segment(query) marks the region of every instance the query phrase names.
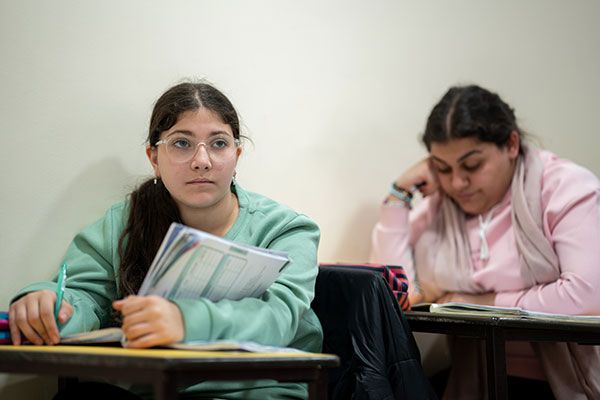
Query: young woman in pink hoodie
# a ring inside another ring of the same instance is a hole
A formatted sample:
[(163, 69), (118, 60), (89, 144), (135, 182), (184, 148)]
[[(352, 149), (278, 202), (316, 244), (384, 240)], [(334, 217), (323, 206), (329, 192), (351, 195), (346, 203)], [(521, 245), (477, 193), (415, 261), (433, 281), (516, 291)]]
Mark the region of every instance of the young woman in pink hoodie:
[[(528, 310), (568, 314), (600, 314), (600, 183), (595, 175), (584, 168), (528, 143), (517, 123), (513, 110), (497, 95), (479, 86), (452, 87), (432, 110), (422, 139), (430, 155), (404, 172), (393, 182), (381, 210), (380, 218), (373, 231), (371, 261), (404, 266), (411, 281), (409, 298), (413, 304), (420, 301), (439, 302), (455, 301), (511, 307), (521, 307)], [(584, 362), (583, 370), (594, 371), (600, 364), (599, 347), (580, 348), (576, 345), (516, 343), (507, 344), (507, 373), (521, 384), (550, 387), (557, 399), (600, 398), (600, 377), (586, 376), (577, 366)], [(445, 398), (484, 398), (482, 384), (474, 384), (470, 371), (475, 367), (455, 356)], [(454, 340), (450, 352), (470, 346), (472, 351), (480, 351), (463, 340)], [(412, 197), (416, 189), (425, 197), (412, 209)]]

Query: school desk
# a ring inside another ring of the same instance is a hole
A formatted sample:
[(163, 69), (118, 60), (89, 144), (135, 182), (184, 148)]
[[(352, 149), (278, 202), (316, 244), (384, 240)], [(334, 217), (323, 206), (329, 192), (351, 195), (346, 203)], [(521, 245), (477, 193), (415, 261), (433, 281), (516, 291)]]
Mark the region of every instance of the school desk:
[(340, 363), (336, 355), (312, 353), (290, 353), (208, 352), (161, 349), (129, 349), (113, 347), (83, 346), (20, 346), (0, 345), (0, 373), (13, 373), (53, 375), (63, 377), (62, 382), (75, 378), (102, 378), (153, 385), (156, 400), (177, 399), (176, 385), (196, 383), (207, 380), (227, 380), (232, 381), (254, 379), (274, 379), (284, 382), (303, 382), (308, 383), (310, 399), (327, 399), (327, 368), (334, 367)]
[(413, 332), (419, 332), (438, 333), (482, 340), (485, 342), (486, 365), (486, 374), (488, 382), (488, 396), (490, 400), (497, 399), (507, 399), (507, 383), (505, 341), (530, 341), (572, 342), (588, 345), (600, 345), (600, 325), (579, 324), (557, 321), (552, 322), (514, 317), (439, 314), (420, 311), (407, 311), (405, 315)]

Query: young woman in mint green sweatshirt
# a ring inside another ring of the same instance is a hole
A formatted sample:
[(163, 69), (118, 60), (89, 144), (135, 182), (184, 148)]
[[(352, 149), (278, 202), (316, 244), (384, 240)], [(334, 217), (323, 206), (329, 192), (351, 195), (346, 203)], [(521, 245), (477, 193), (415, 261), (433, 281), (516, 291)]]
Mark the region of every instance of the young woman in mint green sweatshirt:
[[(252, 341), (267, 345), (288, 346), (315, 352), (321, 350), (322, 332), (318, 319), (310, 308), (317, 271), (318, 226), (307, 217), (261, 195), (244, 190), (235, 181), (235, 169), (242, 150), (238, 116), (232, 104), (219, 90), (205, 83), (183, 83), (170, 88), (157, 100), (151, 117), (146, 153), (156, 175), (144, 183), (124, 201), (111, 207), (101, 219), (81, 231), (70, 244), (64, 259), (69, 272), (57, 325), (53, 316), (56, 282), (38, 282), (20, 290), (10, 307), (10, 327), (14, 345), (20, 345), (23, 337), (35, 344), (58, 344), (61, 335), (88, 331), (116, 324), (116, 314), (128, 341), (128, 347), (141, 348), (194, 340), (221, 340)], [(178, 222), (238, 242), (287, 252), (290, 260), (277, 280), (261, 297), (213, 302), (206, 299), (176, 300), (154, 296), (136, 296), (137, 291), (171, 222)], [(248, 381), (232, 383), (206, 382), (183, 389), (184, 398), (306, 398), (306, 386), (299, 384), (282, 384), (272, 381)]]

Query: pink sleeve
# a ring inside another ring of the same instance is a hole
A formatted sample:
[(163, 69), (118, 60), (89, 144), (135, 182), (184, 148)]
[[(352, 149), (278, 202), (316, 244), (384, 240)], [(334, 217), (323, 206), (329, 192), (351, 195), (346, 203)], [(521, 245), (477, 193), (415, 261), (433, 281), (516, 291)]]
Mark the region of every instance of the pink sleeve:
[(516, 306), (532, 310), (568, 314), (587, 314), (600, 312), (600, 185), (597, 178), (589, 171), (572, 163), (552, 158), (547, 162), (543, 177), (542, 200), (545, 236), (550, 239), (559, 260), (560, 276), (556, 281), (534, 286), (526, 290), (498, 293), (496, 297), (496, 306)]
[(432, 219), (428, 199), (425, 199), (409, 213), (409, 209), (397, 205), (383, 204), (380, 211), (380, 217), (372, 232), (370, 262), (403, 266), (409, 279), (409, 291), (418, 290), (418, 286), (415, 282), (415, 274), (412, 253), (412, 246)]

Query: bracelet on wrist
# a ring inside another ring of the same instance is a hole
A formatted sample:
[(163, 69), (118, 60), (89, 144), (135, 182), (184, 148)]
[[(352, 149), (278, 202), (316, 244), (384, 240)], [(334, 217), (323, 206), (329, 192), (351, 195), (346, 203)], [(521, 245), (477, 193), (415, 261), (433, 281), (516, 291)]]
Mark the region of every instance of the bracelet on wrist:
[(394, 196), (388, 196), (383, 202), (384, 205), (400, 208), (406, 208), (410, 210), (412, 208), (410, 204), (397, 198)]
[(390, 187), (389, 194), (400, 200), (410, 207), (413, 196), (413, 194), (407, 190), (398, 186), (397, 186), (395, 182), (393, 182)]

